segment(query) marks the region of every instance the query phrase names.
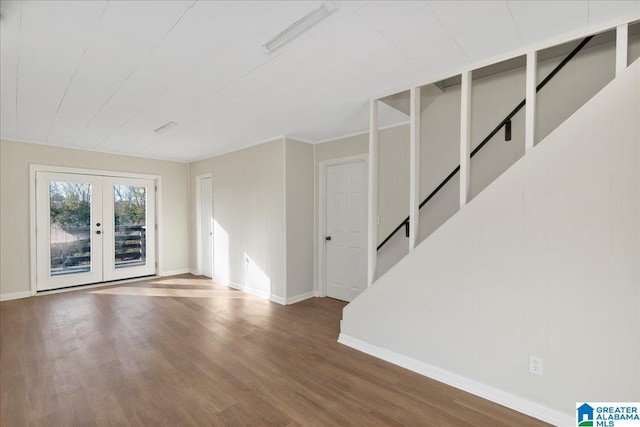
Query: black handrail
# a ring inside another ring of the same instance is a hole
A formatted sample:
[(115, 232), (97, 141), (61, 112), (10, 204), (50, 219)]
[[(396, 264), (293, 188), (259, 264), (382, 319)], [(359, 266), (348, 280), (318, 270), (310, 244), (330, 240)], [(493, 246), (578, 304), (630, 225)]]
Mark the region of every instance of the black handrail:
[[(483, 140), (470, 154), (470, 158), (474, 157), (500, 130), (504, 126), (526, 105), (526, 98), (516, 106)], [(595, 36), (588, 36), (570, 52), (570, 54), (561, 61), (542, 82), (537, 85), (536, 92), (540, 91), (574, 56)], [(460, 170), (460, 164), (419, 204), (419, 209), (426, 205)], [(407, 231), (406, 235), (408, 236), (410, 218), (408, 215), (377, 247), (378, 251), (401, 229), (405, 227)]]

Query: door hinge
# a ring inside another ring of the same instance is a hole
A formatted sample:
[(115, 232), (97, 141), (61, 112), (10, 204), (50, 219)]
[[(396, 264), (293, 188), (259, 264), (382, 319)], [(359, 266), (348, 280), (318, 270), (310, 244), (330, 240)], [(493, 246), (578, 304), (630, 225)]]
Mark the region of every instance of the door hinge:
[(158, 230), (158, 226), (156, 223), (154, 226), (155, 230)]
[(154, 185), (154, 189), (156, 193), (158, 190), (157, 184), (155, 187)]

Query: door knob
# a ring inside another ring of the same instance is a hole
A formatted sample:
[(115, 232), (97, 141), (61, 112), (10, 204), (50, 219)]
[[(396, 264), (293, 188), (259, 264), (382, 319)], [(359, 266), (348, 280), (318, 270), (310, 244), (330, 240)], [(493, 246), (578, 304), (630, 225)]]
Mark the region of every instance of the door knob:
[(331, 240), (331, 236), (326, 236), (325, 239), (326, 241), (330, 241)]
[(98, 230), (97, 229), (96, 234), (100, 235), (98, 234), (101, 234), (101, 232), (102, 231)]
[(96, 223), (96, 226), (99, 226), (97, 227), (101, 226), (101, 223)]

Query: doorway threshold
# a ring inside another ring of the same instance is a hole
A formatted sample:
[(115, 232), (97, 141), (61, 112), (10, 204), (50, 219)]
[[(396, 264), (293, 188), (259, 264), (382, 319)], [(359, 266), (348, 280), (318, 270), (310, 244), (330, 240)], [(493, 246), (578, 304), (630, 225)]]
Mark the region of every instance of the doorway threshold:
[(112, 286), (129, 283), (136, 282), (146, 281), (147, 280), (160, 278), (163, 276), (155, 275), (147, 275), (149, 276), (144, 276), (128, 279), (110, 281), (84, 285), (79, 285), (55, 289), (42, 291), (38, 291), (34, 296), (42, 296), (61, 293), (67, 292), (78, 291), (102, 287)]

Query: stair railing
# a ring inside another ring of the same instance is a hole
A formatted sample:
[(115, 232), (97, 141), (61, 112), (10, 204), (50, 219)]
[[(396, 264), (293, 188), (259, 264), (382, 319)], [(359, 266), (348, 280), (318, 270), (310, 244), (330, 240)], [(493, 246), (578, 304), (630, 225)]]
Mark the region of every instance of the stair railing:
[[(511, 120), (526, 104), (526, 97), (494, 128), (470, 154), (470, 158), (473, 158), (502, 128), (506, 126), (508, 135), (510, 134), (511, 124)], [(594, 36), (588, 36), (583, 40), (546, 76), (544, 80), (539, 83), (536, 88), (536, 93), (540, 91), (546, 84), (554, 78), (556, 74), (570, 62), (586, 45)], [(460, 164), (418, 205), (420, 210), (460, 171)], [(378, 252), (400, 229), (405, 228), (405, 236), (409, 238), (409, 228), (410, 218), (408, 215), (377, 247)]]

